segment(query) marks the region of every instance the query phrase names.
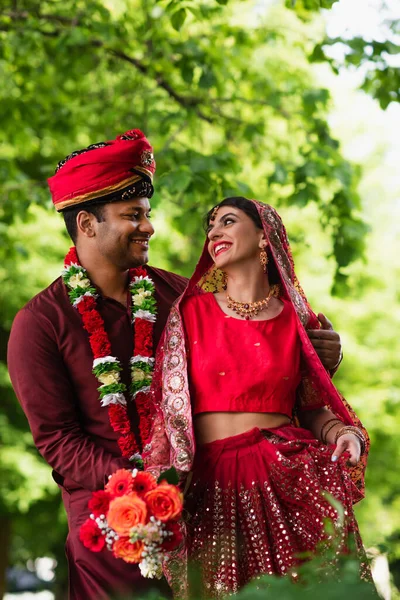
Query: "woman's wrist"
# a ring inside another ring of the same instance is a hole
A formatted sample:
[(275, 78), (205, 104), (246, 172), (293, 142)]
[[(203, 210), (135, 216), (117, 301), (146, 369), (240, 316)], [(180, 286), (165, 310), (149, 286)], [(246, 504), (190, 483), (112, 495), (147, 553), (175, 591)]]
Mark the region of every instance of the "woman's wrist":
[(343, 427), (343, 423), (339, 418), (333, 417), (324, 422), (321, 427), (319, 435), (321, 442), (325, 444), (329, 444), (333, 443), (334, 436), (336, 432), (341, 427)]

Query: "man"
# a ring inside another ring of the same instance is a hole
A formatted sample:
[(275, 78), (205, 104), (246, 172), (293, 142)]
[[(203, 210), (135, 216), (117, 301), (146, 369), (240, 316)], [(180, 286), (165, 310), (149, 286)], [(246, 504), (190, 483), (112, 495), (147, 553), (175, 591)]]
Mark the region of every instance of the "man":
[[(96, 600), (108, 598), (110, 594), (133, 594), (155, 584), (142, 578), (136, 565), (130, 565), (113, 557), (112, 552), (91, 553), (79, 539), (79, 529), (89, 514), (87, 505), (92, 491), (103, 487), (107, 476), (118, 468), (131, 466), (129, 460), (121, 455), (118, 432), (111, 427), (107, 408), (100, 405), (97, 379), (92, 373), (93, 355), (79, 310), (72, 304), (62, 277), (58, 279), (33, 299), (16, 315), (9, 342), (8, 366), (15, 392), (27, 416), (37, 449), (53, 469), (53, 476), (60, 488), (68, 517), (69, 531), (66, 548), (69, 565), (70, 600)], [(150, 199), (154, 192), (152, 182), (155, 166), (151, 145), (140, 130), (131, 130), (111, 141), (90, 146), (84, 150), (73, 153), (60, 163), (55, 175), (48, 180), (56, 210), (63, 212), (67, 229), (75, 245), (80, 264), (85, 268), (91, 283), (97, 290), (96, 308), (103, 320), (113, 356), (117, 357), (122, 367), (122, 381), (129, 387), (129, 365), (134, 343), (134, 328), (131, 323), (128, 283), (129, 269), (148, 263), (148, 243), (154, 232), (150, 219)], [(186, 282), (185, 278), (151, 267), (145, 268), (156, 286), (157, 318), (154, 327), (154, 345), (158, 342), (172, 302), (182, 293)], [(331, 369), (339, 361), (340, 339), (325, 319), (314, 343), (326, 367)], [(138, 415), (134, 403), (128, 403), (131, 431), (138, 434)]]

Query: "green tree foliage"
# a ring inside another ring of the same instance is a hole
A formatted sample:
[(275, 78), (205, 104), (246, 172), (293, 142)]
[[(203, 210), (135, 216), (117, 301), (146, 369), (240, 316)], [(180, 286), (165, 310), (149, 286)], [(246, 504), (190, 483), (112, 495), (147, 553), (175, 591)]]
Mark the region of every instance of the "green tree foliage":
[[(56, 163), (71, 151), (113, 137), (129, 128), (141, 127), (154, 144), (157, 163), (156, 192), (154, 199), (156, 235), (152, 252), (152, 264), (190, 275), (204, 239), (200, 224), (205, 211), (225, 196), (242, 194), (270, 202), (292, 215), (291, 229), (298, 254), (308, 253), (304, 238), (310, 225), (302, 215), (313, 213), (313, 228), (324, 242), (324, 268), (332, 271), (330, 281), (338, 294), (350, 293), (353, 284), (347, 280), (353, 263), (357, 265), (364, 252), (367, 226), (362, 219), (358, 187), (361, 170), (347, 161), (327, 122), (331, 101), (329, 91), (317, 84), (308, 58), (330, 62), (313, 20), (320, 9), (332, 7), (333, 0), (282, 0), (261, 17), (251, 0), (2, 0), (0, 15), (0, 190), (1, 194), (0, 215), (0, 384), (2, 404), (0, 419), (0, 527), (12, 540), (12, 562), (47, 552), (61, 556), (65, 524), (49, 471), (34, 449), (25, 419), (12, 392), (5, 365), (7, 336), (15, 313), (26, 301), (57, 276), (68, 243), (60, 218), (51, 211), (46, 179), (53, 174)], [(32, 521), (54, 530), (51, 540), (37, 537)], [(363, 49), (355, 39), (356, 65), (362, 63)], [(387, 476), (387, 498), (394, 491), (394, 481)], [(386, 88), (388, 94), (397, 89), (394, 78)], [(365, 370), (353, 385), (361, 386)], [(5, 559), (0, 552), (0, 573)], [(9, 538), (0, 547), (9, 547)]]

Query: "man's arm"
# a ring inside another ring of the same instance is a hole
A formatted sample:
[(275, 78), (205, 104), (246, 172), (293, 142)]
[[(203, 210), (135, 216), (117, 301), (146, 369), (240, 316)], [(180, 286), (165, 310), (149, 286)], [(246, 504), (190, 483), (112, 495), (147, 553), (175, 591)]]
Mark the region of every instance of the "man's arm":
[(121, 457), (116, 457), (94, 443), (82, 429), (79, 418), (79, 407), (66, 369), (56, 343), (52, 336), (29, 309), (25, 308), (17, 315), (12, 328), (8, 348), (8, 364), (10, 375), (15, 392), (28, 419), (36, 447), (52, 468), (65, 478), (72, 479), (84, 488), (93, 490), (104, 487), (104, 477), (121, 467), (129, 467), (129, 462)]
[(325, 368), (330, 371), (332, 376), (336, 371), (339, 366), (343, 356), (342, 351), (340, 336), (333, 328), (332, 324), (324, 314), (318, 313), (318, 319), (321, 324), (321, 329), (312, 329), (306, 330), (312, 344), (322, 363)]

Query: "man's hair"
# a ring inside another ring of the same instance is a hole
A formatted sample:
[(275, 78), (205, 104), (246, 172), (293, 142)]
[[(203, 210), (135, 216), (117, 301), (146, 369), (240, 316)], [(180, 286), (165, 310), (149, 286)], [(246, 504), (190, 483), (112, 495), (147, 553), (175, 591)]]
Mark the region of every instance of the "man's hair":
[(98, 222), (102, 222), (105, 220), (104, 215), (105, 203), (95, 203), (85, 206), (84, 204), (76, 207), (68, 208), (63, 211), (63, 215), (66, 228), (74, 244), (76, 244), (77, 240), (77, 215), (83, 210), (93, 214)]

